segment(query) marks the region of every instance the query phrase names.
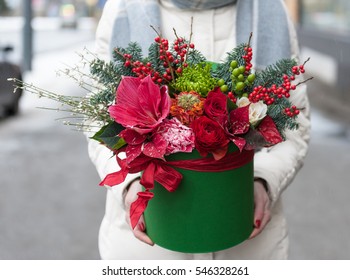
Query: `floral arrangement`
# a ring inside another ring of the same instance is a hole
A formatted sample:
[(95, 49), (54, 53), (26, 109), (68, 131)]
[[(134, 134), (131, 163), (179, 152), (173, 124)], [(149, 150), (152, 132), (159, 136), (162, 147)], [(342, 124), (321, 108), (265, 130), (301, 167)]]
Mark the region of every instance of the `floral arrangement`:
[[(249, 151), (262, 147), (269, 147), (284, 141), (286, 129), (298, 129), (297, 117), (302, 108), (298, 108), (290, 102), (289, 98), (293, 92), (303, 82), (295, 83), (296, 76), (305, 72), (304, 66), (306, 62), (299, 66), (294, 59), (283, 59), (261, 71), (253, 71), (252, 59), (253, 51), (250, 42), (238, 46), (230, 52), (225, 60), (219, 63), (208, 62), (190, 40), (176, 36), (176, 40), (171, 44), (159, 35), (151, 45), (147, 57), (143, 57), (141, 47), (136, 43), (131, 43), (125, 48), (118, 47), (114, 49), (112, 62), (106, 62), (94, 56), (92, 60), (83, 60), (90, 68), (90, 73), (86, 74), (74, 67), (62, 72), (75, 79), (90, 93), (83, 97), (69, 97), (53, 93), (19, 81), (15, 80), (17, 88), (23, 88), (40, 96), (48, 97), (68, 106), (74, 116), (83, 115), (84, 121), (77, 126), (83, 129), (91, 129), (94, 124), (100, 128), (92, 138), (107, 146), (116, 154), (121, 170), (107, 176), (101, 185), (114, 185), (122, 182), (127, 174), (145, 170), (151, 161), (166, 162), (166, 156), (176, 153), (190, 153), (196, 149), (202, 157), (211, 157), (218, 162), (227, 156), (230, 143), (234, 144), (240, 152)], [(126, 158), (122, 160), (118, 157), (119, 152), (125, 152)], [(73, 75), (74, 70), (81, 78)]]
[[(240, 151), (272, 146), (284, 140), (284, 130), (298, 128), (297, 116), (302, 108), (297, 108), (288, 99), (299, 84), (292, 84), (296, 76), (305, 72), (304, 64), (298, 66), (295, 60), (284, 59), (260, 72), (253, 73), (251, 63), (253, 52), (249, 44), (242, 44), (229, 53), (225, 61), (217, 64), (209, 62), (195, 48), (194, 44), (178, 36), (170, 47), (168, 40), (158, 36), (150, 47), (148, 58), (142, 58), (141, 49), (137, 43), (132, 43), (126, 48), (115, 48), (113, 64), (107, 64), (98, 60), (93, 62), (92, 72), (98, 75), (107, 88), (111, 86), (108, 76), (112, 73), (113, 85), (116, 90), (115, 98), (102, 110), (107, 110), (111, 119), (106, 121), (106, 125), (93, 137), (115, 151), (124, 150), (130, 163), (141, 155), (164, 160), (164, 156), (180, 152), (191, 152), (196, 148), (203, 157), (211, 153), (217, 161), (226, 155), (229, 143), (233, 142)], [(104, 135), (109, 133), (114, 130), (114, 142), (104, 141)]]

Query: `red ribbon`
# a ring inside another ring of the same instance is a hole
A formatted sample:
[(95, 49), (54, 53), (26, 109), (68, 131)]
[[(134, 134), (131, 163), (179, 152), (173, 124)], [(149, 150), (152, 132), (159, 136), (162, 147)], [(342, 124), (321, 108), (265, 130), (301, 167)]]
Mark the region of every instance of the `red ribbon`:
[(164, 161), (160, 159), (151, 158), (146, 156), (140, 156), (127, 165), (126, 159), (121, 159), (116, 155), (121, 170), (107, 175), (100, 185), (104, 185), (113, 186), (122, 183), (125, 179), (128, 173), (137, 173), (143, 171), (140, 182), (146, 190), (138, 193), (138, 199), (131, 204), (130, 215), (132, 229), (136, 226), (140, 218), (147, 206), (149, 200), (153, 198), (153, 194), (151, 191), (154, 187), (154, 181), (156, 181), (169, 191), (171, 192), (175, 191), (181, 182), (183, 175), (172, 167), (202, 172), (214, 172), (231, 170), (243, 166), (251, 161), (254, 156), (254, 150), (244, 150), (241, 152), (237, 151), (232, 153), (227, 154), (223, 159), (216, 160), (212, 157), (201, 158), (188, 160)]

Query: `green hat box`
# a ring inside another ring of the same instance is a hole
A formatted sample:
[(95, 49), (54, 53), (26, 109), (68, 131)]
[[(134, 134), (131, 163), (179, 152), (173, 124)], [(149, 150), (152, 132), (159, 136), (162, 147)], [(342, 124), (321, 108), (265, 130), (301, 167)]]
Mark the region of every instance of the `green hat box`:
[[(162, 186), (156, 182), (153, 190), (154, 196), (149, 202), (144, 214), (147, 233), (154, 243), (164, 248), (175, 251), (187, 253), (207, 253), (227, 249), (245, 241), (250, 235), (253, 229), (254, 205), (253, 180), (253, 160), (240, 167), (228, 171), (212, 172), (201, 172), (176, 168), (184, 177), (175, 192), (169, 192)], [(201, 158), (197, 150), (190, 153), (176, 153), (168, 156), (166, 160), (183, 160)], [(232, 153), (233, 144), (230, 148)]]

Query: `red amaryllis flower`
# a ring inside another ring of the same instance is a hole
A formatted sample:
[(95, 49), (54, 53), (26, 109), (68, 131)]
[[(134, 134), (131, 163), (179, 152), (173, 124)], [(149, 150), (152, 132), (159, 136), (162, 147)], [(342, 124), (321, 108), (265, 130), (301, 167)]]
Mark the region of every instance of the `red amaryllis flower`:
[(215, 159), (218, 160), (222, 158), (226, 155), (228, 148), (229, 139), (228, 139), (224, 130), (217, 122), (212, 120), (205, 116), (201, 116), (193, 121), (191, 127), (195, 135), (195, 147), (204, 158), (208, 153), (212, 153)]
[(209, 92), (205, 102), (204, 105), (204, 111), (205, 113), (210, 119), (215, 120), (220, 124), (222, 125), (226, 122), (228, 118), (227, 103), (227, 96), (221, 92), (220, 88), (218, 88), (214, 91)]
[(151, 132), (166, 118), (169, 113), (171, 102), (170, 98), (167, 92), (167, 87), (164, 86), (160, 88), (153, 82), (150, 75), (143, 79), (125, 76), (122, 79), (116, 93), (116, 104), (109, 107), (109, 113), (114, 120), (125, 127), (133, 129), (140, 134), (145, 134)]

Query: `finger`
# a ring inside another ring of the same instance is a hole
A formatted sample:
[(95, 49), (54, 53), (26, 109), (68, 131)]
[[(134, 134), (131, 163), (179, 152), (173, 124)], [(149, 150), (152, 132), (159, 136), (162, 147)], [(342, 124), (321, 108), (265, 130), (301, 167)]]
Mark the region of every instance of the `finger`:
[(134, 232), (134, 236), (141, 241), (149, 245), (153, 246), (154, 244), (154, 243), (149, 237), (149, 236), (142, 231), (138, 229), (135, 228), (133, 231)]
[(259, 223), (259, 227), (255, 227), (250, 236), (249, 239), (251, 239), (255, 237), (260, 234), (265, 227), (267, 225), (271, 218), (270, 210), (268, 209), (266, 209), (264, 213), (260, 224)]
[(269, 210), (269, 198), (265, 188), (261, 181), (258, 180), (254, 182), (254, 227), (257, 228), (263, 227), (262, 225), (264, 216), (266, 211)]
[(260, 196), (256, 196), (255, 199), (254, 217), (254, 227), (257, 228), (257, 229), (261, 227), (261, 224), (264, 216), (265, 206), (264, 202), (265, 202)]
[(133, 230), (133, 232), (136, 238), (145, 243), (152, 246), (154, 245), (154, 243), (145, 232), (146, 229), (143, 217), (141, 217), (137, 225), (136, 226)]
[(265, 228), (265, 227), (269, 222), (271, 218), (271, 215), (270, 210), (266, 209), (266, 210), (263, 217), (260, 228), (261, 230)]
[(254, 221), (254, 229), (251, 234), (249, 238), (253, 238), (259, 234), (261, 233), (261, 232), (265, 227), (269, 221), (270, 219), (270, 204), (269, 199), (267, 196), (266, 192), (257, 186), (255, 190), (256, 190), (255, 195), (255, 200)]
[(257, 236), (261, 231), (260, 229), (254, 228), (251, 234), (248, 239), (251, 239)]

